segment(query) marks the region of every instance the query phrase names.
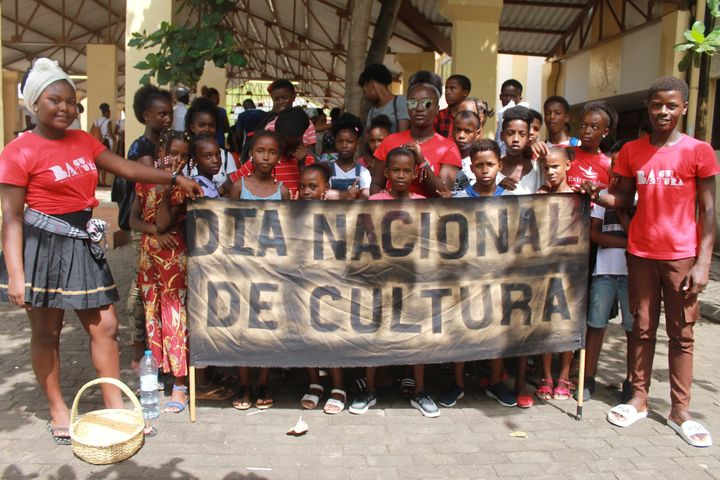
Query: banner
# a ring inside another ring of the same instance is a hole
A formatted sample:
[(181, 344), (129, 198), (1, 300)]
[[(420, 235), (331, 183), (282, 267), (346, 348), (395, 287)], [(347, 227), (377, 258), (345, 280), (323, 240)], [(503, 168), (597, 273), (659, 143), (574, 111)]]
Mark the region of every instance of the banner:
[(581, 349), (586, 319), (589, 242), (589, 200), (575, 193), (462, 199), (434, 199), (407, 201), (254, 201), (200, 200), (189, 202), (187, 219), (188, 257), (188, 312), (191, 363), (196, 366), (343, 367), (452, 362)]

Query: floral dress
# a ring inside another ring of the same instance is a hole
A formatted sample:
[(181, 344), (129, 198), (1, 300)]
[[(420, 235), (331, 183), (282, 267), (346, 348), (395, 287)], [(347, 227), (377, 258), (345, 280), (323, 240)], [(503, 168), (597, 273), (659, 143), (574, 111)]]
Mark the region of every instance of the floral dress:
[[(187, 286), (186, 281), (187, 249), (182, 231), (184, 218), (180, 218), (173, 234), (178, 246), (171, 250), (163, 249), (159, 244), (155, 235), (143, 233), (141, 241), (141, 252), (139, 264), (138, 286), (144, 303), (148, 346), (163, 372), (170, 372), (177, 377), (187, 376), (187, 323), (185, 303)], [(162, 198), (162, 193), (157, 191), (154, 184), (136, 184), (136, 193), (142, 209), (142, 218), (145, 222), (155, 224), (159, 202)], [(183, 205), (186, 197), (179, 188), (175, 187), (170, 198), (171, 206)]]

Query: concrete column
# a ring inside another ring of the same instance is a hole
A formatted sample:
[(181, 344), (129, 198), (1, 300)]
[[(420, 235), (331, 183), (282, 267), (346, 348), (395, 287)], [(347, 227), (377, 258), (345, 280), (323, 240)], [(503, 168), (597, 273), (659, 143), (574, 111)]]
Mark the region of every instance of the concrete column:
[(690, 12), (678, 10), (662, 17), (661, 22), (660, 57), (660, 64), (658, 76), (675, 76), (681, 78), (685, 78), (685, 73), (681, 73), (678, 68), (678, 64), (682, 59), (685, 52), (675, 52), (673, 48), (676, 44), (685, 42), (684, 31), (690, 26)]
[[(499, 93), (496, 77), (497, 73), (497, 55), (499, 32), (499, 21), (503, 6), (502, 0), (440, 0), (440, 13), (453, 23), (452, 34), (452, 73), (461, 73), (469, 77), (472, 83), (472, 96), (488, 101), (491, 107), (496, 103)], [(489, 119), (484, 129), (489, 132), (495, 131), (494, 119)]]
[(203, 86), (216, 88), (220, 94), (220, 101), (219, 106), (227, 109), (226, 104), (226, 92), (227, 78), (226, 69), (216, 67), (212, 61), (206, 61), (204, 67), (203, 74), (198, 82), (196, 92), (199, 97)]
[(117, 46), (109, 44), (87, 44), (87, 99), (84, 106), (87, 110), (87, 122), (90, 127), (101, 114), (99, 104), (106, 103), (111, 107), (111, 122), (115, 122), (120, 115), (115, 109), (117, 98)]
[(2, 116), (0, 116), (0, 120), (3, 126), (1, 134), (3, 135), (3, 145), (7, 144), (15, 138), (14, 132), (25, 128), (24, 121), (24, 114), (18, 106), (18, 86), (23, 76), (18, 72), (7, 70), (3, 70), (2, 83)]
[(402, 94), (406, 95), (410, 76), (420, 70), (427, 70), (435, 73), (436, 60), (435, 62), (435, 52), (422, 52), (420, 53), (399, 53), (396, 55), (397, 61), (403, 68), (402, 79)]
[[(133, 0), (126, 3), (126, 18), (125, 43), (130, 42), (132, 32), (140, 32), (144, 30), (151, 32), (158, 29), (162, 21), (172, 22), (173, 8), (173, 0)], [(126, 150), (134, 140), (143, 134), (145, 128), (134, 116), (132, 106), (134, 94), (141, 86), (139, 81), (145, 72), (134, 68), (137, 63), (144, 60), (150, 50), (138, 50), (134, 48), (125, 47), (125, 62), (126, 68), (125, 77), (126, 121), (125, 125), (126, 133)]]

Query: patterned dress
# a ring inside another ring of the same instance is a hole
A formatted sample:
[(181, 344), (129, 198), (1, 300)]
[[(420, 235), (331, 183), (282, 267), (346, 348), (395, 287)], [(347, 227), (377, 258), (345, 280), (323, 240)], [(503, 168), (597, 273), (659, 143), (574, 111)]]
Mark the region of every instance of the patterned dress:
[[(148, 345), (163, 372), (170, 372), (177, 377), (187, 376), (187, 322), (185, 305), (186, 295), (186, 279), (187, 249), (181, 227), (185, 218), (181, 218), (175, 230), (174, 238), (179, 246), (171, 250), (163, 249), (158, 243), (156, 236), (143, 233), (141, 241), (141, 249), (138, 282), (144, 304)], [(155, 224), (157, 211), (162, 194), (155, 189), (155, 185), (145, 184), (136, 184), (136, 193), (141, 205), (143, 222)], [(175, 186), (170, 199), (171, 206), (183, 205), (185, 198), (183, 192)]]

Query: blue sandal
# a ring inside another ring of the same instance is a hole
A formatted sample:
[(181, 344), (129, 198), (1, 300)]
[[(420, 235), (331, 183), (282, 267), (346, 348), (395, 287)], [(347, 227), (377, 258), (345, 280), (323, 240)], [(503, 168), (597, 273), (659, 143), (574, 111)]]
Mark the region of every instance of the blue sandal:
[[(180, 414), (185, 410), (189, 403), (189, 396), (183, 403), (175, 401), (171, 401), (167, 403), (163, 413), (167, 413)], [(173, 385), (173, 391), (183, 391), (187, 396), (188, 392), (188, 386), (181, 386)], [(178, 410), (171, 410), (173, 408)]]

